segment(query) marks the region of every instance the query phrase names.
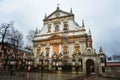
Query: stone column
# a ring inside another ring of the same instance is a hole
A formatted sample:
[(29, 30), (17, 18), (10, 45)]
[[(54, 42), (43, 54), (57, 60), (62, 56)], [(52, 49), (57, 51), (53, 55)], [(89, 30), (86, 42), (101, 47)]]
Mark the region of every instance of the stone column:
[[(75, 73), (75, 61), (72, 61), (72, 73)], [(73, 66), (74, 66), (74, 67), (73, 68)]]
[(47, 54), (46, 53), (46, 48), (47, 47), (43, 46), (43, 52), (44, 54), (43, 55)]
[(62, 47), (60, 43), (59, 46), (59, 53), (62, 52)]
[(41, 46), (41, 52), (45, 53), (44, 52), (44, 46)]
[(37, 47), (36, 47), (34, 48), (33, 49), (35, 59), (37, 56)]
[(72, 55), (74, 51), (74, 46), (72, 42), (70, 45), (69, 43), (69, 57), (72, 57)]
[(51, 43), (49, 53), (49, 70), (52, 70), (52, 61), (53, 49), (53, 45)]
[(52, 58), (53, 52), (53, 47), (54, 46), (50, 45), (49, 56), (49, 58)]
[(52, 58), (49, 58), (49, 70), (52, 70)]
[(86, 58), (84, 57), (82, 62), (83, 66), (83, 74), (86, 74)]
[(52, 23), (51, 28), (51, 32), (54, 32), (55, 28), (54, 30), (54, 25)]

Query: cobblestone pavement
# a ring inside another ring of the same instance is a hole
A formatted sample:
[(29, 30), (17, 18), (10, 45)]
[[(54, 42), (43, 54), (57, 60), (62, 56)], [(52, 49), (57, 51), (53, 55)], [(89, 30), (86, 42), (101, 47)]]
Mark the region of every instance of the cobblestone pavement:
[(70, 73), (44, 73), (42, 78), (41, 73), (27, 72), (17, 72), (17, 73), (13, 75), (9, 75), (5, 74), (4, 75), (0, 75), (0, 80), (118, 80), (120, 79), (115, 79), (109, 78), (99, 77), (95, 75), (89, 76), (90, 77), (86, 76), (85, 76), (81, 74), (72, 73), (74, 74)]

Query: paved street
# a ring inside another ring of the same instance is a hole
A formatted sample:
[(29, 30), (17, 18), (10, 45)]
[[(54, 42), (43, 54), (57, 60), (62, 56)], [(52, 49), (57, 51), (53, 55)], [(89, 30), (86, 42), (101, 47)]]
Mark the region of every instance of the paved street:
[(29, 72), (22, 73), (24, 72), (20, 72), (18, 73), (14, 74), (16, 75), (7, 75), (3, 74), (5, 75), (0, 75), (0, 80), (120, 80), (118, 79), (114, 79), (108, 78), (98, 77), (95, 75), (93, 75), (89, 77), (83, 76), (82, 74), (78, 74), (74, 73), (75, 74), (69, 73), (62, 73), (64, 74), (58, 73), (44, 73), (42, 78), (41, 76), (41, 73), (36, 73), (32, 72), (28, 73)]
[(24, 72), (20, 72), (18, 73), (14, 74), (16, 75), (0, 75), (0, 80), (65, 80), (73, 78), (78, 76), (82, 74), (74, 74), (70, 73), (66, 74), (56, 73), (44, 73), (42, 78), (41, 76), (41, 73), (37, 73), (31, 72), (27, 73), (29, 72), (22, 73)]
[(68, 79), (71, 80), (120, 80), (120, 79), (110, 78), (101, 77), (96, 75), (93, 75), (89, 76), (79, 76), (72, 79)]
[(90, 77), (83, 80), (120, 80), (120, 79), (116, 79), (110, 78), (99, 77), (95, 75), (94, 75)]

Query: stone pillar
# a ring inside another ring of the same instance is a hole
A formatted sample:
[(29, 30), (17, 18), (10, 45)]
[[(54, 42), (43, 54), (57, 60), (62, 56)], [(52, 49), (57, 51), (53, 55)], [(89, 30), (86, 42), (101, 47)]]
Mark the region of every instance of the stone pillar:
[(75, 73), (75, 61), (72, 61), (72, 73)]
[(83, 58), (82, 65), (83, 63), (83, 74), (86, 74), (86, 58)]
[(47, 54), (46, 53), (46, 48), (47, 47), (43, 46), (43, 52), (44, 54), (43, 55)]
[(52, 58), (49, 58), (49, 70), (52, 70)]
[(53, 45), (50, 45), (49, 56), (49, 70), (52, 70), (52, 61), (53, 49)]
[(41, 46), (41, 52), (45, 53), (44, 52), (44, 46)]
[(54, 32), (54, 24), (52, 24), (51, 27), (51, 32)]
[(62, 47), (60, 43), (59, 46), (59, 53), (62, 52)]
[(36, 47), (34, 48), (33, 49), (35, 59), (37, 56), (37, 47)]
[(99, 67), (98, 63), (99, 65), (97, 57), (94, 58), (95, 66), (95, 73), (98, 74)]
[(69, 44), (69, 57), (72, 57), (74, 50), (74, 46), (71, 42), (71, 44)]
[(62, 66), (61, 68), (62, 64), (62, 61), (58, 61), (58, 71), (62, 71)]
[(49, 56), (49, 58), (52, 58), (53, 52), (53, 47), (54, 46), (50, 45)]

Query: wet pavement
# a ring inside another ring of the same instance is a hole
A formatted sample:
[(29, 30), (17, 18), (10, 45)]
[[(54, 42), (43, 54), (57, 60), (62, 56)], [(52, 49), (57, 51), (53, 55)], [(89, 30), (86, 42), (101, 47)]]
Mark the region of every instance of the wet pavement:
[(116, 78), (109, 78), (98, 76), (94, 74), (95, 75), (87, 76), (85, 75), (79, 76), (68, 80), (120, 80), (120, 79)]
[(120, 79), (119, 79), (115, 78), (117, 79), (113, 78), (108, 78), (102, 77), (95, 75), (93, 75), (89, 77), (84, 79), (85, 80), (120, 80)]
[(37, 71), (37, 73), (33, 72), (16, 72), (15, 74), (11, 75), (3, 74), (5, 75), (0, 75), (0, 80), (120, 80), (120, 79), (116, 79), (110, 78), (99, 77), (95, 75), (88, 76), (80, 74), (81, 73), (43, 73), (43, 78), (40, 72), (39, 74)]
[(43, 78), (41, 74), (42, 73), (28, 72), (17, 72), (16, 74), (12, 75), (7, 75), (3, 74), (5, 75), (0, 75), (0, 80), (67, 80), (73, 78), (74, 78), (81, 75), (82, 74), (78, 74), (66, 73), (43, 73)]

